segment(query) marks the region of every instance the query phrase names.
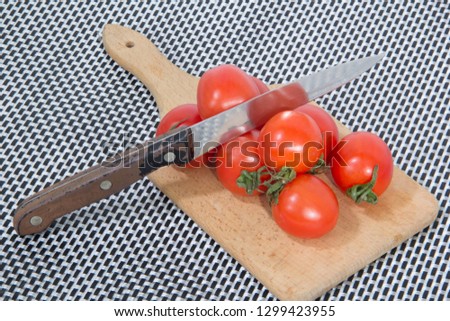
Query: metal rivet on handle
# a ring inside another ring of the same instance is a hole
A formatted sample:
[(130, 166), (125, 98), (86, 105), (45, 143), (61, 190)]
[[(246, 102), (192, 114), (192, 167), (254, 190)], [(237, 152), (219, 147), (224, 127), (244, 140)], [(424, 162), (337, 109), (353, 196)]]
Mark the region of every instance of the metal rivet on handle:
[(103, 181), (100, 184), (100, 188), (103, 190), (109, 190), (112, 186), (112, 185), (111, 181), (107, 180)]
[(169, 163), (173, 162), (175, 160), (176, 156), (173, 152), (168, 152), (168, 153), (164, 155), (164, 160)]
[(41, 224), (43, 220), (42, 219), (40, 216), (35, 216), (31, 217), (30, 221), (31, 225), (36, 226), (37, 226)]

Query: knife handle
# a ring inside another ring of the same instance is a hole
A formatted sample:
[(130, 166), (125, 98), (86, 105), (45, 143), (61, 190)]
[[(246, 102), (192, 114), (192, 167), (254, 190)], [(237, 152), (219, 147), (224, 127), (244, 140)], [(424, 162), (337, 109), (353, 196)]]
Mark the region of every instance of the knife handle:
[(146, 142), (110, 158), (104, 162), (63, 180), (29, 197), (20, 203), (14, 214), (13, 225), (19, 235), (27, 235), (41, 232), (50, 226), (57, 218), (114, 194), (120, 191), (158, 168), (172, 164), (183, 165), (194, 159), (194, 147), (191, 128), (187, 127), (182, 127), (169, 132), (164, 135)]

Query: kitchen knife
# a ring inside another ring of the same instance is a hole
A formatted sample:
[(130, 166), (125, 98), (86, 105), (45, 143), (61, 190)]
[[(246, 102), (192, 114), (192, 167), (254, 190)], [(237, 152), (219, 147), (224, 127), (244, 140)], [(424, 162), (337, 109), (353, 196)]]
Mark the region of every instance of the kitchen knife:
[(165, 135), (147, 141), (108, 159), (102, 163), (61, 181), (35, 194), (21, 202), (15, 212), (13, 221), (15, 230), (21, 235), (33, 234), (45, 230), (55, 219), (120, 191), (158, 168), (172, 164), (183, 165), (207, 152), (211, 149), (263, 124), (277, 112), (294, 109), (331, 91), (350, 81), (377, 63), (384, 55), (375, 55), (331, 67), (304, 77), (294, 82), (263, 94), (192, 126), (175, 129)]

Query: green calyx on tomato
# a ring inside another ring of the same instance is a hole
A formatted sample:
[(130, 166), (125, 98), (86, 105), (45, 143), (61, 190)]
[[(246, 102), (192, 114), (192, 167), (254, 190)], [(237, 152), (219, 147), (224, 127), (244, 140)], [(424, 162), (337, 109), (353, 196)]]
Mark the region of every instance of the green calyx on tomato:
[(271, 205), (278, 203), (278, 198), (285, 185), (289, 183), (297, 177), (294, 168), (284, 167), (279, 171), (263, 166), (256, 171), (252, 172), (244, 170), (241, 173), (236, 182), (238, 186), (245, 189), (248, 194), (253, 194), (255, 190), (262, 193), (261, 186), (267, 187), (265, 192), (267, 199)]
[(310, 169), (307, 173), (315, 175), (323, 173), (329, 168), (326, 163), (324, 159), (324, 154), (322, 154), (317, 162), (314, 166), (314, 167)]
[(376, 205), (378, 199), (387, 189), (392, 179), (394, 169), (392, 156), (389, 147), (381, 138), (374, 134), (367, 132), (354, 132), (342, 138), (341, 142), (346, 142), (339, 151), (339, 157), (337, 162), (333, 157), (331, 168), (331, 174), (336, 185), (345, 193), (358, 203), (365, 201)]
[(230, 141), (219, 147), (216, 156), (216, 173), (219, 180), (226, 189), (237, 195), (245, 196), (256, 195), (263, 193), (264, 186), (260, 185), (252, 186), (252, 183), (258, 181), (265, 181), (263, 175), (259, 176), (251, 181), (249, 181), (247, 176), (247, 184), (252, 187), (244, 189), (236, 183), (244, 170), (250, 173), (257, 172), (263, 165), (258, 153), (258, 147), (257, 138), (259, 135), (259, 130), (253, 130)]
[(364, 201), (371, 204), (376, 204), (378, 201), (378, 196), (372, 191), (376, 183), (378, 172), (378, 165), (376, 165), (373, 170), (371, 179), (368, 183), (355, 185), (350, 188), (346, 190), (346, 194), (351, 198), (358, 204)]
[(238, 187), (245, 189), (246, 193), (249, 195), (253, 195), (255, 191), (260, 192), (258, 193), (263, 193), (263, 191), (261, 188), (260, 189), (262, 180), (261, 181), (262, 174), (265, 170), (265, 165), (258, 169), (258, 170), (253, 172), (245, 170), (242, 170), (240, 176), (237, 178), (236, 183)]
[(294, 169), (288, 167), (284, 167), (279, 171), (272, 171), (271, 177), (268, 181), (263, 184), (268, 187), (266, 194), (268, 200), (270, 205), (278, 204), (280, 194), (285, 186), (296, 178), (296, 173)]

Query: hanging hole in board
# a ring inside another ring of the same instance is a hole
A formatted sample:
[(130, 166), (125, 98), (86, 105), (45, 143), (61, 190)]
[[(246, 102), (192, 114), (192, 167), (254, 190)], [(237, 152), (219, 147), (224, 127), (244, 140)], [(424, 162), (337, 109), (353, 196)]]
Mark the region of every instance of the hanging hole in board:
[(133, 48), (135, 44), (133, 43), (135, 42), (129, 41), (126, 43), (126, 47), (131, 48)]

